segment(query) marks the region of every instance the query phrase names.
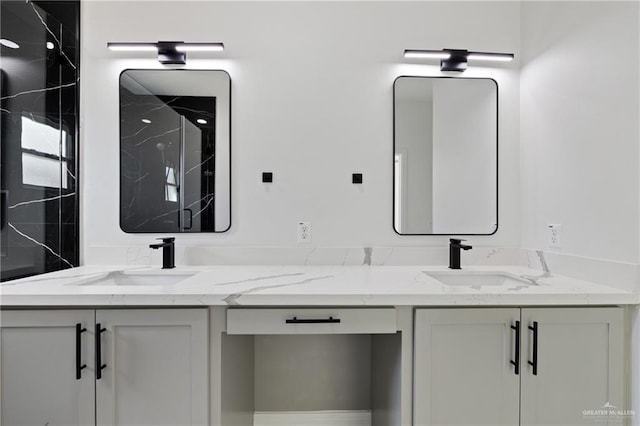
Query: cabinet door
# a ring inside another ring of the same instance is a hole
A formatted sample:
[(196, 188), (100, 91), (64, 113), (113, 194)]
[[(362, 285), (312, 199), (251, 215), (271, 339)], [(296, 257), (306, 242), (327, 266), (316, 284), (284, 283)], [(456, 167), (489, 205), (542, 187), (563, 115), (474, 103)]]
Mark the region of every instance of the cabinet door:
[[(3, 426), (64, 425), (79, 425), (86, 426), (94, 424), (94, 369), (93, 334), (94, 312), (85, 310), (26, 311), (0, 311), (0, 422)], [(78, 371), (78, 366), (87, 366)], [(81, 325), (79, 331), (75, 324)]]
[(519, 425), (519, 377), (510, 361), (516, 359), (516, 331), (511, 329), (519, 319), (520, 309), (417, 309), (415, 319), (415, 346), (414, 363), (415, 367), (414, 424), (418, 426), (445, 425)]
[(160, 310), (97, 310), (96, 321), (104, 331), (99, 334), (101, 364), (106, 365), (101, 371), (101, 377), (96, 379), (96, 417), (98, 426), (125, 425), (151, 425), (155, 426), (168, 425), (206, 425), (208, 420), (208, 358), (207, 309), (164, 309)]
[[(564, 426), (604, 424), (611, 423), (622, 424), (622, 420), (603, 418), (588, 412), (602, 409), (605, 404), (613, 405), (620, 410), (624, 409), (623, 382), (623, 308), (560, 308), (538, 309), (522, 309), (523, 345), (521, 396), (521, 423), (526, 426), (541, 425), (560, 425)], [(537, 326), (537, 370), (534, 375), (532, 363), (534, 355), (534, 331), (527, 328)]]

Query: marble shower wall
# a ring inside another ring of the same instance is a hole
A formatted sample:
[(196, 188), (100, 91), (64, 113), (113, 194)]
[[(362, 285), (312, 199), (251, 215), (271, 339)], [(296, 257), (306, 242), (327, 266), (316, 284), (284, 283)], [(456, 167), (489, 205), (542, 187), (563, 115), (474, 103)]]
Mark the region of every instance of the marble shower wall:
[(2, 203), (0, 246), (1, 280), (5, 280), (67, 268), (79, 265), (77, 177), (79, 48), (79, 1), (4, 1), (0, 3), (0, 37), (16, 44), (4, 43), (0, 48), (1, 67), (0, 104), (1, 111), (0, 176)]

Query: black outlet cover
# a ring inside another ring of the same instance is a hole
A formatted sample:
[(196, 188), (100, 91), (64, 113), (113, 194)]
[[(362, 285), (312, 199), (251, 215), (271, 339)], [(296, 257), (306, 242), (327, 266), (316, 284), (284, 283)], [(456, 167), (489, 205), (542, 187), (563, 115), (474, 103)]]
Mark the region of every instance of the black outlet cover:
[(353, 173), (352, 176), (352, 183), (355, 184), (362, 184), (363, 182), (363, 174), (361, 173)]
[(273, 182), (273, 173), (271, 172), (263, 172), (262, 175), (262, 182), (270, 183)]

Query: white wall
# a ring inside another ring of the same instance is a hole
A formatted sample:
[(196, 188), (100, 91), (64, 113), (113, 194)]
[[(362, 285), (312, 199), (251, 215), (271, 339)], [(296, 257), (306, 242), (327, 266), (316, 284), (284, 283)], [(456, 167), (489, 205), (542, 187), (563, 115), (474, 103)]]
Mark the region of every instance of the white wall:
[(547, 249), (546, 224), (558, 223), (563, 225), (562, 248), (556, 251), (575, 255), (637, 264), (640, 257), (639, 164), (639, 80), (639, 6), (637, 2), (525, 2), (522, 7), (521, 138), (522, 247), (526, 248)]
[[(563, 247), (551, 251), (636, 265), (635, 291), (638, 291), (637, 265), (640, 260), (640, 133), (639, 129), (640, 117), (640, 10), (638, 2), (525, 2), (522, 7), (521, 139), (522, 246), (526, 248), (547, 249), (545, 226), (551, 223), (563, 224)], [(636, 308), (631, 315), (631, 401), (610, 401), (614, 405), (619, 404), (640, 413), (640, 372), (639, 366), (640, 343), (640, 323)], [(640, 417), (637, 413), (631, 422), (640, 426)]]
[[(118, 227), (118, 74), (125, 68), (160, 68), (156, 60), (142, 55), (107, 51), (107, 41), (153, 41), (158, 40), (223, 41), (227, 49), (217, 60), (191, 54), (187, 68), (225, 68), (232, 77), (232, 228), (227, 234), (180, 235), (179, 245), (238, 247), (296, 247), (296, 223), (302, 219), (313, 223), (313, 247), (444, 246), (447, 237), (402, 237), (395, 234), (392, 225), (392, 83), (398, 75), (441, 75), (437, 65), (406, 64), (401, 55), (405, 48), (461, 48), (519, 53), (519, 4), (511, 2), (184, 2), (89, 1), (82, 3), (82, 106), (81, 127), (82, 211), (82, 263), (113, 263), (109, 250), (122, 252), (125, 247), (146, 247), (155, 235), (126, 235)], [(500, 141), (501, 145), (500, 228), (495, 237), (474, 237), (474, 246), (518, 246), (518, 162), (519, 103), (518, 62), (506, 66), (470, 69), (464, 75), (495, 78), (500, 85)], [(260, 179), (262, 171), (274, 171), (274, 184), (264, 185)], [(351, 185), (351, 172), (363, 172), (365, 185)]]

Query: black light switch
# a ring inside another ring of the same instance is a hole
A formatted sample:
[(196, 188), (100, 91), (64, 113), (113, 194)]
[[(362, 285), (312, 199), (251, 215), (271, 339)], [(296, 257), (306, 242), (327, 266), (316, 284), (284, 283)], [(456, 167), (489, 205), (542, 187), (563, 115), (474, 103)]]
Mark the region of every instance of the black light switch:
[(263, 172), (262, 175), (262, 182), (269, 183), (273, 182), (273, 173), (271, 172)]
[(353, 173), (352, 176), (352, 183), (355, 184), (362, 184), (363, 182), (363, 177), (362, 173)]

